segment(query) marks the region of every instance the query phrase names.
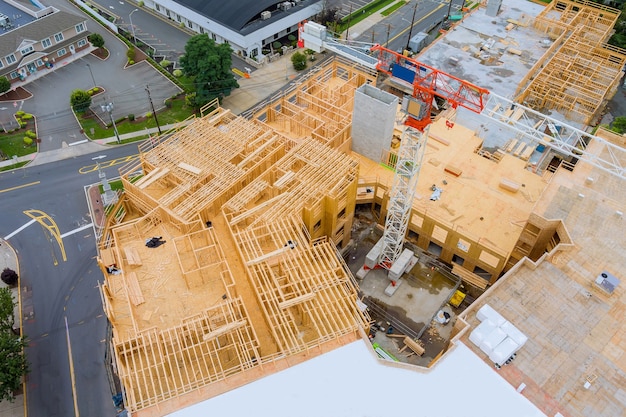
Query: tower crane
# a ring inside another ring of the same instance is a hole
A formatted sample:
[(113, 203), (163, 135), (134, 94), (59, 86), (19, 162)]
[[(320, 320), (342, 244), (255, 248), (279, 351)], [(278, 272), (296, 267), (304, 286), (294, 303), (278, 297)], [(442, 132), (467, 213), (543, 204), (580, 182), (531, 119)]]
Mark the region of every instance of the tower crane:
[[(413, 98), (411, 108), (404, 123), (408, 126), (403, 134), (400, 144), (383, 237), (366, 258), (366, 268), (381, 266), (389, 271), (389, 277), (393, 285), (402, 273), (394, 270), (393, 266), (401, 255), (404, 239), (408, 225), (411, 207), (425, 149), (428, 127), (431, 122), (431, 112), (435, 97), (443, 98), (455, 109), (460, 106), (480, 114), (484, 108), (484, 101), (489, 92), (485, 89), (377, 44), (366, 50), (352, 42), (340, 42), (328, 34), (324, 26), (313, 22), (304, 22), (299, 27), (299, 45), (312, 49), (318, 52), (327, 49), (365, 66), (390, 75), (391, 80), (411, 89)], [(451, 129), (454, 123), (450, 119), (447, 124)]]
[[(401, 255), (404, 239), (408, 226), (413, 199), (425, 150), (429, 124), (431, 123), (431, 110), (436, 96), (445, 100), (455, 109), (460, 106), (480, 114), (484, 108), (484, 98), (489, 94), (488, 90), (477, 86), (379, 45), (375, 45), (371, 50), (378, 58), (376, 69), (391, 76), (398, 82), (403, 83), (412, 88), (415, 102), (419, 109), (408, 113), (405, 123), (408, 127), (403, 134), (397, 156), (396, 169), (390, 194), (388, 211), (383, 236), (379, 245), (378, 265), (388, 270), (392, 286), (396, 286), (396, 280), (402, 274), (405, 264), (395, 272), (392, 267)], [(453, 122), (447, 121), (448, 128), (453, 128)]]

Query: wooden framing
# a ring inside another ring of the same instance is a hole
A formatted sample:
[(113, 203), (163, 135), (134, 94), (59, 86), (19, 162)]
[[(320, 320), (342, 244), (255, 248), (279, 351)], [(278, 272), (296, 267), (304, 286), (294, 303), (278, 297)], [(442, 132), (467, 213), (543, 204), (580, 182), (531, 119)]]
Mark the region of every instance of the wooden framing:
[[(161, 416), (185, 398), (187, 403), (204, 399), (209, 392), (217, 393), (262, 376), (264, 364), (276, 364), (277, 357), (294, 358), (320, 353), (358, 338), (359, 330), (368, 328), (369, 318), (357, 306), (357, 285), (334, 244), (345, 245), (349, 238), (356, 197), (358, 162), (348, 155), (352, 94), (361, 84), (374, 79), (372, 73), (341, 61), (334, 61), (312, 73), (305, 82), (258, 113), (266, 116), (247, 119), (213, 104), (216, 108), (183, 128), (140, 146), (140, 157), (119, 169), (125, 190), (104, 229), (99, 245), (99, 264), (106, 278), (100, 288), (104, 310), (113, 327), (112, 347), (128, 410), (137, 416)], [(146, 247), (145, 240), (159, 235), (166, 243), (155, 248)], [(106, 267), (113, 262), (120, 271), (108, 274)]]
[(626, 60), (626, 50), (606, 44), (621, 11), (590, 1), (555, 0), (543, 10), (535, 20), (534, 27), (554, 39), (552, 45), (519, 84), (515, 96), (517, 101), (539, 110), (556, 110), (563, 113), (569, 118), (583, 124), (590, 124), (606, 101), (613, 96), (618, 86)]

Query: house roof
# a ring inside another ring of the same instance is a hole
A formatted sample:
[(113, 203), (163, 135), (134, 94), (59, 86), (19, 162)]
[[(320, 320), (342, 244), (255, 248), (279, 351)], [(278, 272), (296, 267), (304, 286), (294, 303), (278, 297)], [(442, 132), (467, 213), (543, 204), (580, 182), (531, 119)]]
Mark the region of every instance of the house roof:
[(21, 27), (8, 32), (0, 36), (0, 57), (4, 57), (14, 52), (24, 39), (29, 39), (35, 41), (39, 41), (87, 20), (83, 17), (62, 11), (58, 11)]
[[(263, 11), (269, 11), (273, 12), (277, 10), (279, 4), (285, 2), (274, 0), (242, 0), (235, 2), (231, 2), (220, 0), (180, 0), (175, 2), (202, 15), (203, 15), (211, 18), (223, 24), (236, 30), (241, 31), (248, 22), (252, 20)], [(307, 6), (316, 2), (319, 0), (302, 0), (299, 5)]]

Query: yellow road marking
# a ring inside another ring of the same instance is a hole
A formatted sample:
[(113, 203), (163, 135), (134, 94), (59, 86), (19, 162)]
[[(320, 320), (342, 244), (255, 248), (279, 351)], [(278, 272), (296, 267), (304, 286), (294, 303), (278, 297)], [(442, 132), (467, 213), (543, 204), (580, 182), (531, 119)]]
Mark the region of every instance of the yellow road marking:
[(33, 182), (17, 186), (1, 190), (0, 189), (0, 193), (2, 193), (15, 190), (17, 189), (24, 188), (29, 186), (36, 185), (40, 183), (40, 181), (37, 181)]
[[(44, 230), (44, 234), (49, 233), (51, 237), (55, 238), (60, 248), (63, 259), (63, 261), (67, 261), (65, 250), (61, 235), (58, 227), (52, 218), (48, 215), (42, 211), (33, 209), (31, 210), (24, 211), (24, 215), (25, 214), (38, 222), (42, 226)], [(52, 258), (53, 256), (54, 265), (57, 266), (58, 264), (53, 248), (51, 246)]]
[(102, 162), (98, 164), (90, 165), (82, 167), (78, 170), (80, 174), (85, 174), (97, 171), (99, 165), (100, 169), (114, 166), (123, 164), (132, 161), (139, 159), (139, 154), (135, 154), (124, 157), (114, 159)]
[[(437, 11), (444, 7), (444, 4), (439, 4), (438, 6), (426, 15), (414, 22), (413, 27), (417, 24), (421, 22), (425, 19), (430, 16)], [(408, 31), (411, 25), (410, 24), (407, 28), (390, 39), (389, 40), (386, 44), (387, 46), (391, 42), (403, 35)]]

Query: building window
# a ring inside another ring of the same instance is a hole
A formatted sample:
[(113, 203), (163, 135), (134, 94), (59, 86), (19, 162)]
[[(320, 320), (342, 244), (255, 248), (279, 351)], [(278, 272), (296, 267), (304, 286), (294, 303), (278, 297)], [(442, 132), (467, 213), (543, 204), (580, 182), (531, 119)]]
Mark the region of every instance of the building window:
[(44, 65), (42, 60), (40, 59), (39, 58), (36, 62), (36, 64), (39, 68), (40, 67)]
[(34, 51), (34, 49), (32, 45), (30, 45), (20, 50), (21, 55), (24, 56)]
[(19, 77), (19, 74), (15, 71), (13, 72), (11, 72), (10, 75), (11, 79), (14, 79)]
[(57, 56), (60, 57), (64, 56), (66, 54), (66, 50), (67, 49), (63, 48), (58, 51), (57, 52)]
[(7, 64), (9, 64), (9, 65), (16, 62), (16, 60), (15, 55), (11, 54), (6, 57)]
[(193, 24), (192, 22), (188, 20), (187, 23), (187, 24), (189, 28), (193, 28)]
[(212, 38), (215, 42), (217, 39), (217, 38), (216, 34), (213, 33), (212, 36)]
[(4, 66), (3, 62), (2, 61), (1, 59), (0, 62), (0, 68), (3, 68)]
[(176, 18), (178, 22), (182, 22), (181, 17), (180, 15), (176, 15)]
[(171, 18), (170, 10), (166, 9), (166, 14), (168, 18)]
[(64, 40), (63, 34), (61, 33), (59, 33), (54, 35), (55, 42), (58, 43)]
[(278, 33), (274, 35), (274, 40), (278, 39), (278, 35), (279, 37)]
[(76, 33), (80, 33), (84, 31), (85, 31), (85, 27), (84, 23), (81, 23), (75, 26)]
[(156, 11), (160, 11), (160, 5), (159, 4), (155, 4), (155, 7)]
[(82, 39), (78, 41), (77, 44), (78, 47), (82, 47), (82, 46), (86, 45), (87, 41), (84, 39)]
[(51, 46), (51, 42), (50, 38), (47, 38), (41, 41), (41, 43), (43, 48), (47, 48)]
[(199, 31), (202, 35), (203, 33), (204, 35), (205, 31), (203, 27), (199, 27)]

